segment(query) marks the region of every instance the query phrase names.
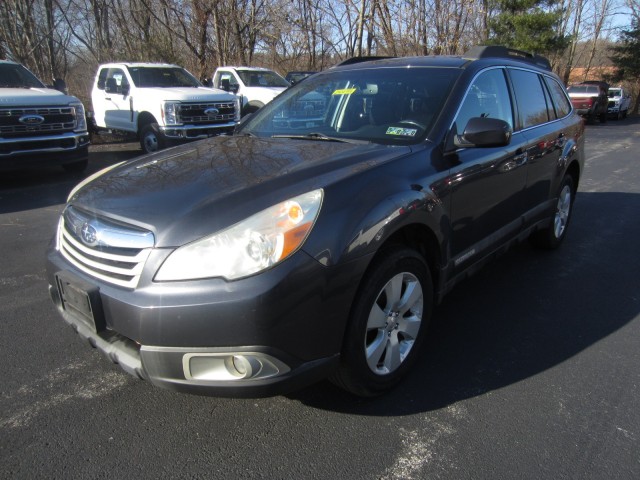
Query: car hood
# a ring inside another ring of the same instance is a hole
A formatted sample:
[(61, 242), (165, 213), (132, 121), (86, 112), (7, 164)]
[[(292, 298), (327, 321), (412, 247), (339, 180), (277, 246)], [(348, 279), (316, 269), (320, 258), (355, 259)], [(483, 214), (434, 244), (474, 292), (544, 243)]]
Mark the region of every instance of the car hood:
[(157, 247), (175, 247), (216, 232), (268, 207), (299, 194), (320, 188), (410, 152), (410, 148), (368, 144), (356, 144), (288, 139), (268, 139), (249, 137), (232, 136), (214, 138), (181, 146), (126, 162), (101, 175), (75, 191), (68, 202), (92, 214), (105, 216), (118, 221), (136, 225), (154, 232)]
[(0, 88), (0, 107), (11, 106), (11, 107), (18, 106), (48, 106), (67, 105), (73, 102), (80, 102), (77, 98), (64, 94), (57, 90), (45, 88)]
[(157, 87), (153, 88), (145, 88), (139, 90), (146, 96), (162, 101), (204, 102), (211, 101), (233, 101), (236, 96), (222, 90), (204, 87), (169, 87), (165, 88)]

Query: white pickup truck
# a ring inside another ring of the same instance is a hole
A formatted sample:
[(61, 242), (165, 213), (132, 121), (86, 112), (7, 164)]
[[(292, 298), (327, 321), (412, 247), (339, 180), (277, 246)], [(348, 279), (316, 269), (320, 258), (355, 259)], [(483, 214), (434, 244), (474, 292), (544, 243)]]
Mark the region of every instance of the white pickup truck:
[[(45, 85), (32, 73), (23, 66), (15, 62), (1, 60), (0, 65), (0, 170), (16, 169), (29, 166), (62, 165), (67, 171), (82, 171), (87, 167), (89, 138), (84, 107), (77, 98)], [(56, 87), (61, 90), (67, 89), (63, 81), (58, 79)]]
[(145, 153), (154, 152), (172, 144), (184, 142), (232, 132), (240, 118), (240, 99), (232, 93), (205, 87), (192, 75), (180, 66), (168, 64), (140, 63), (109, 63), (99, 67), (93, 86), (92, 97), (94, 128), (115, 133), (123, 132), (136, 134)]
[(626, 118), (630, 106), (631, 100), (630, 96), (623, 87), (612, 87), (608, 89), (608, 96), (609, 98), (607, 114), (617, 120)]
[(255, 67), (244, 67), (227, 66), (220, 67), (213, 73), (213, 87), (235, 93), (241, 97), (242, 105), (242, 115), (253, 113), (269, 102), (287, 88), (292, 85), (274, 71), (265, 68)]

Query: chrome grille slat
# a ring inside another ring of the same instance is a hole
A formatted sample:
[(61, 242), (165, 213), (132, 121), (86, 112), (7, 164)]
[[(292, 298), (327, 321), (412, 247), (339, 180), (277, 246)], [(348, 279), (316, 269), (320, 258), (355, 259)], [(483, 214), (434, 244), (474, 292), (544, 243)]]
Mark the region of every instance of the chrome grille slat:
[[(0, 134), (5, 136), (30, 134), (31, 135), (42, 135), (60, 132), (72, 131), (76, 126), (76, 115), (75, 108), (70, 106), (63, 106), (59, 107), (16, 107), (0, 108)], [(20, 118), (27, 115), (36, 115), (43, 118), (41, 123), (25, 125), (20, 122)]]
[[(212, 103), (181, 103), (179, 113), (182, 123), (200, 123), (223, 122), (233, 121), (235, 118), (235, 102), (214, 102)], [(205, 115), (204, 111), (211, 108), (214, 108), (220, 111), (217, 115)]]
[[(154, 243), (153, 233), (135, 227), (125, 225), (91, 215), (69, 205), (63, 214), (59, 225), (58, 240), (58, 247), (63, 256), (78, 269), (91, 276), (112, 284), (128, 288), (135, 288), (139, 280)], [(83, 228), (89, 228), (93, 230), (95, 241), (91, 243), (82, 235)]]

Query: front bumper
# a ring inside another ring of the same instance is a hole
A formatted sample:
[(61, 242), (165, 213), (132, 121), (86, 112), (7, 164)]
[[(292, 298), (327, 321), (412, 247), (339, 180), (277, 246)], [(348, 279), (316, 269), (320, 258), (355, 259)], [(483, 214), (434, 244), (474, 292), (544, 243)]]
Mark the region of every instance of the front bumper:
[(227, 133), (232, 133), (236, 125), (236, 122), (228, 122), (221, 124), (197, 125), (167, 126), (161, 126), (159, 129), (160, 132), (166, 139), (174, 141), (202, 139)]
[(24, 167), (50, 165), (62, 165), (82, 161), (88, 159), (89, 135), (86, 131), (82, 133), (68, 133), (57, 135), (15, 138), (0, 138), (0, 169), (12, 169)]
[[(361, 265), (351, 265), (346, 268), (325, 268), (300, 251), (285, 262), (262, 274), (233, 282), (217, 279), (144, 285), (134, 290), (102, 284), (78, 271), (73, 271), (57, 251), (53, 248), (48, 255), (47, 272), (51, 297), (63, 318), (82, 337), (129, 373), (164, 388), (193, 393), (222, 396), (257, 397), (287, 393), (324, 378), (338, 365), (341, 344), (352, 298), (358, 283), (350, 277)], [(96, 315), (103, 315), (104, 328), (97, 330), (71, 308), (65, 308), (58, 283), (62, 277), (84, 290), (97, 292)]]

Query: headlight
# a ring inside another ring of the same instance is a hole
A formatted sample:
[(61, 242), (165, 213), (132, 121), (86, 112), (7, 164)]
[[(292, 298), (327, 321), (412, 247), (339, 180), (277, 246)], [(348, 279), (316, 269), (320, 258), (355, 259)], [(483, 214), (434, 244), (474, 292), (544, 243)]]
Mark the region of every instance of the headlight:
[(278, 264), (300, 248), (310, 232), (320, 211), (324, 191), (318, 189), (280, 203), (264, 210), (224, 230), (177, 249), (168, 257), (156, 274), (155, 281), (185, 280), (216, 277), (222, 277), (232, 280), (251, 275)]
[(234, 121), (239, 122), (241, 118), (241, 111), (242, 109), (241, 98), (240, 96), (236, 96), (234, 101), (235, 107), (235, 116)]
[(181, 124), (179, 117), (179, 108), (180, 102), (164, 102), (162, 112), (165, 125), (177, 125)]
[(75, 113), (76, 125), (74, 131), (79, 132), (87, 132), (87, 124), (84, 107), (82, 103), (78, 102), (76, 103), (71, 103), (70, 106), (74, 108)]

